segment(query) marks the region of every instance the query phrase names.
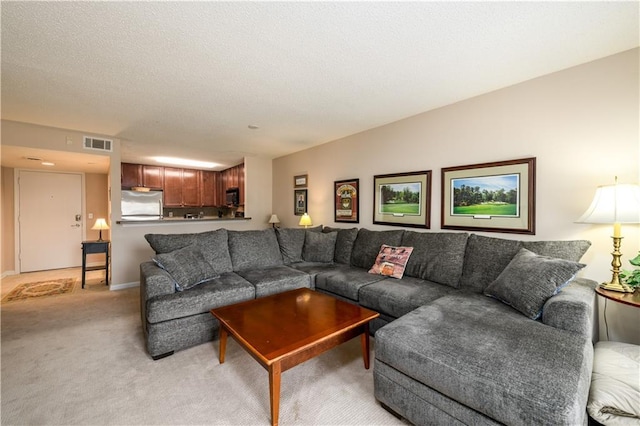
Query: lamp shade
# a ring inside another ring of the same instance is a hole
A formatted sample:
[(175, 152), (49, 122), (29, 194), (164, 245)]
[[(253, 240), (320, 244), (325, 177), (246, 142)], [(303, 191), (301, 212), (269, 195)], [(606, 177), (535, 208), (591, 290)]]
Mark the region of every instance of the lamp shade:
[(95, 223), (94, 226), (90, 229), (95, 230), (103, 230), (110, 229), (104, 218), (98, 218)]
[(307, 213), (304, 213), (299, 222), (299, 225), (307, 227), (312, 225), (312, 221), (310, 217)]
[(270, 224), (278, 224), (281, 222), (276, 214), (272, 214), (268, 222)]
[(627, 223), (640, 223), (640, 186), (632, 184), (616, 184), (610, 185), (598, 186), (595, 195), (591, 204), (585, 213), (576, 221), (580, 223), (600, 223), (604, 224)]

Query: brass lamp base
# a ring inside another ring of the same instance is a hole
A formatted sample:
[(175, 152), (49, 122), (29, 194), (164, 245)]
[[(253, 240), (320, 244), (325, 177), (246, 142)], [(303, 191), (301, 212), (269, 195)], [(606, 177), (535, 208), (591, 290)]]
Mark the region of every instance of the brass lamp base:
[(633, 293), (634, 291), (632, 288), (627, 285), (623, 283), (615, 283), (611, 282), (613, 283), (604, 283), (600, 284), (600, 288), (607, 290), (615, 291), (619, 292), (628, 293)]
[(620, 273), (621, 262), (620, 258), (621, 258), (620, 246), (622, 237), (616, 236), (615, 235), (612, 237), (613, 241), (614, 251), (611, 253), (613, 257), (612, 264), (612, 278), (611, 282), (601, 284), (600, 287), (606, 290), (628, 293), (634, 292), (634, 290), (626, 284), (620, 281), (619, 273)]

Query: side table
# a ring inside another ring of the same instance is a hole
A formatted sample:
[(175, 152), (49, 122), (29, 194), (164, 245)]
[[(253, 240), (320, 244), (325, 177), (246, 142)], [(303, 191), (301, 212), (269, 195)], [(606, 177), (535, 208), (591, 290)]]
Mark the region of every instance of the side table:
[[(106, 240), (99, 241), (82, 241), (82, 288), (85, 287), (86, 276), (86, 271), (89, 271), (105, 269), (105, 284), (109, 285), (109, 269), (110, 261), (109, 257), (110, 241)], [(87, 254), (95, 254), (98, 253), (105, 253), (105, 263), (101, 265), (92, 266), (86, 267), (86, 258)]]
[(617, 302), (635, 307), (640, 308), (640, 294), (637, 290), (631, 293), (626, 293), (608, 290), (603, 289), (600, 287), (596, 287), (596, 293), (605, 298)]

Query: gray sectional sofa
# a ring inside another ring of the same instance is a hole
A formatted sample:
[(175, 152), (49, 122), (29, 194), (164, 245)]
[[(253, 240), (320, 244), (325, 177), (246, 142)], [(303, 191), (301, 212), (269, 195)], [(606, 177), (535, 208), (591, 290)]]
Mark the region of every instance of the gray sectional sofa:
[[(155, 261), (140, 264), (142, 323), (148, 352), (155, 360), (181, 349), (214, 339), (219, 325), (209, 312), (212, 308), (305, 286), (377, 311), (381, 316), (370, 325), (375, 337), (374, 387), (376, 399), (386, 408), (415, 424), (587, 424), (586, 408), (593, 358), (592, 343), (596, 282), (574, 276), (583, 265), (577, 264), (590, 245), (587, 241), (517, 241), (464, 233), (424, 232), (401, 230), (380, 231), (318, 227), (311, 229), (269, 229), (257, 231), (228, 231), (223, 229), (197, 234), (150, 235), (145, 236), (156, 253)], [(383, 245), (413, 248), (401, 279), (369, 273)]]

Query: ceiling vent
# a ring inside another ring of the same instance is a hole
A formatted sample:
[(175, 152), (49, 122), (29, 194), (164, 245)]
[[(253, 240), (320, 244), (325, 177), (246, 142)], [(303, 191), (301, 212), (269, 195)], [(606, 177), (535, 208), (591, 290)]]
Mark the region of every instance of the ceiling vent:
[(113, 141), (111, 140), (93, 137), (88, 136), (84, 136), (84, 149), (88, 149), (96, 150), (112, 152)]

